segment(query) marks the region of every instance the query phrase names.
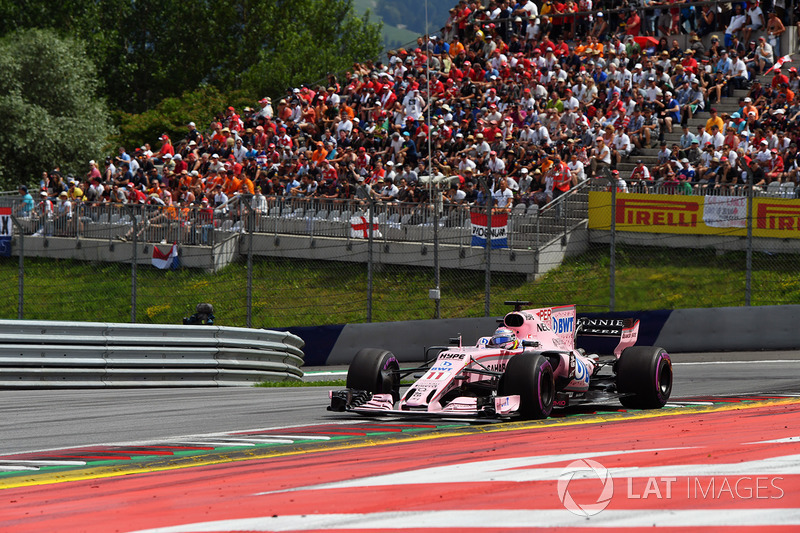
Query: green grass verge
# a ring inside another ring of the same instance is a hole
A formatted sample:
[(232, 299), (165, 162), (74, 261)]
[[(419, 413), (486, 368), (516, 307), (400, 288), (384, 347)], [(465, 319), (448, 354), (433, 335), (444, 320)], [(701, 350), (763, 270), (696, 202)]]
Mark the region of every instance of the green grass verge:
[[(259, 387), (273, 388), (292, 387), (317, 387), (340, 388), (346, 387), (346, 379), (341, 379), (339, 380), (329, 380), (307, 381), (266, 381), (258, 383), (254, 386)], [(401, 386), (407, 386), (413, 384), (415, 380), (409, 379), (401, 380)]]
[(255, 385), (257, 387), (276, 388), (289, 387), (340, 387), (342, 388), (346, 386), (346, 380), (343, 379), (339, 380), (302, 381), (269, 381), (261, 382)]
[[(744, 306), (746, 257), (743, 252), (716, 253), (712, 250), (680, 250), (644, 247), (620, 246), (616, 257), (616, 311), (632, 310)], [(270, 328), (366, 322), (367, 316), (367, 270), (364, 264), (329, 261), (276, 260), (255, 260), (253, 269), (252, 326)], [(26, 319), (125, 322), (131, 321), (131, 265), (126, 265), (29, 258), (25, 260), (24, 315)], [(191, 315), (197, 302), (213, 303), (218, 325), (246, 326), (247, 278), (246, 264), (234, 263), (215, 274), (189, 269), (164, 272), (151, 267), (138, 267), (136, 299), (136, 322), (181, 324), (182, 317)], [(504, 300), (519, 299), (532, 301), (535, 306), (576, 303), (580, 312), (608, 310), (610, 297), (608, 246), (595, 246), (533, 282), (522, 275), (492, 274), (490, 314), (498, 317), (507, 311)], [(372, 321), (433, 319), (436, 305), (428, 297), (428, 290), (434, 287), (432, 268), (376, 266), (373, 278)], [(800, 304), (800, 262), (796, 255), (757, 253), (753, 256), (752, 305)], [(441, 317), (447, 318), (484, 316), (484, 272), (441, 269)], [(17, 258), (0, 259), (0, 318), (17, 319), (18, 285)]]

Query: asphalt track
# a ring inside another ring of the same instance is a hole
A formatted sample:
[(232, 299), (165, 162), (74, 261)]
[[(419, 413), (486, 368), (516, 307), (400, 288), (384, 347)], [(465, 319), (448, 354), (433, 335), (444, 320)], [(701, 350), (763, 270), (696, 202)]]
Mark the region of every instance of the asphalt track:
[[(0, 391), (0, 453), (14, 453), (67, 447), (148, 440), (186, 435), (331, 422), (341, 420), (341, 415), (327, 412), (327, 388), (218, 388), (184, 389)], [(710, 395), (800, 393), (800, 352), (762, 352), (758, 353), (704, 354), (678, 354), (672, 356), (675, 376), (672, 398)], [(308, 369), (312, 372), (342, 371), (344, 367)], [(344, 375), (326, 375), (324, 379), (344, 378)]]
[[(383, 531), (398, 527), (407, 531), (530, 530), (533, 523), (545, 527), (706, 527), (714, 524), (727, 530), (800, 531), (800, 352), (771, 352), (752, 354), (674, 354), (675, 381), (671, 405), (657, 412), (627, 412), (615, 406), (570, 411), (548, 421), (474, 425), (446, 421), (432, 424), (372, 420), (326, 412), (327, 392), (316, 388), (250, 389), (166, 389), (115, 391), (0, 391), (0, 531), (132, 531), (175, 526), (162, 531)], [(596, 480), (577, 479), (567, 487), (579, 506), (610, 505), (591, 520), (568, 512), (554, 489), (568, 463), (591, 458), (602, 461), (617, 482), (613, 500), (601, 501)], [(729, 494), (722, 486), (749, 478)]]

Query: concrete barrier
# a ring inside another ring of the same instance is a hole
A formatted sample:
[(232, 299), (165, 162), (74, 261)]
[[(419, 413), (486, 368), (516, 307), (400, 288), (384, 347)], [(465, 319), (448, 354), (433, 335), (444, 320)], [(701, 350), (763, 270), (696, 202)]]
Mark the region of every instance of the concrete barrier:
[[(800, 319), (800, 305), (690, 309), (605, 313), (579, 313), (578, 317), (632, 317), (640, 320), (639, 344), (661, 346), (671, 353), (714, 351), (748, 351), (800, 349), (800, 336), (795, 333)], [(364, 347), (379, 347), (392, 351), (402, 362), (421, 361), (426, 347), (447, 344), (449, 338), (461, 334), (465, 344), (474, 344), (480, 336), (489, 335), (497, 325), (498, 317), (493, 317), (355, 324), (287, 329), (306, 340), (305, 359), (307, 365), (348, 364), (357, 351)], [(604, 353), (610, 351), (610, 340), (586, 337), (579, 339), (579, 346), (595, 352)]]
[(303, 363), (303, 339), (286, 332), (215, 326), (194, 326), (0, 320), (0, 388), (150, 387), (250, 385), (262, 381), (302, 380), (303, 373), (299, 368)]

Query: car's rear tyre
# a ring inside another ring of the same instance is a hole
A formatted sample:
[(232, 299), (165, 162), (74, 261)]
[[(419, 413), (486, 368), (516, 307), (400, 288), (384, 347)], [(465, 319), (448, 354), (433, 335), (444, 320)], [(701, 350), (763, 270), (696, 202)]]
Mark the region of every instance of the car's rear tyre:
[(553, 369), (549, 361), (540, 354), (528, 353), (523, 353), (510, 358), (498, 387), (498, 394), (501, 396), (520, 395), (520, 407), (519, 412), (522, 417), (529, 419), (543, 419), (548, 417), (552, 411), (555, 394), (555, 385)]
[(622, 394), (629, 394), (620, 398), (621, 404), (626, 407), (644, 409), (655, 409), (663, 407), (670, 397), (673, 377), (671, 359), (665, 350), (659, 347), (643, 346), (634, 346), (625, 349), (616, 363), (616, 377), (617, 391)]
[(371, 348), (364, 348), (357, 353), (349, 366), (346, 384), (347, 388), (366, 391), (375, 394), (392, 394), (395, 401), (399, 399), (400, 378), (399, 373), (399, 363), (393, 354), (386, 350)]

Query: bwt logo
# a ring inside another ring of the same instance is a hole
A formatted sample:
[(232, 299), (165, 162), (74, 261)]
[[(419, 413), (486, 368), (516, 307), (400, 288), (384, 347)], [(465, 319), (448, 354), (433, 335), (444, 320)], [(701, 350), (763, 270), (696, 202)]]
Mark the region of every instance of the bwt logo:
[(553, 332), (557, 334), (564, 333), (574, 330), (574, 317), (557, 318), (553, 317), (552, 322), (552, 328)]
[(617, 199), (615, 222), (619, 224), (625, 224), (649, 226), (673, 226), (696, 227), (698, 221), (699, 203), (683, 201), (661, 200), (645, 200)]
[(786, 204), (771, 204), (762, 202), (758, 204), (756, 216), (757, 216), (757, 222), (756, 226), (758, 229), (781, 230), (795, 230), (800, 231), (800, 206), (794, 206)]

